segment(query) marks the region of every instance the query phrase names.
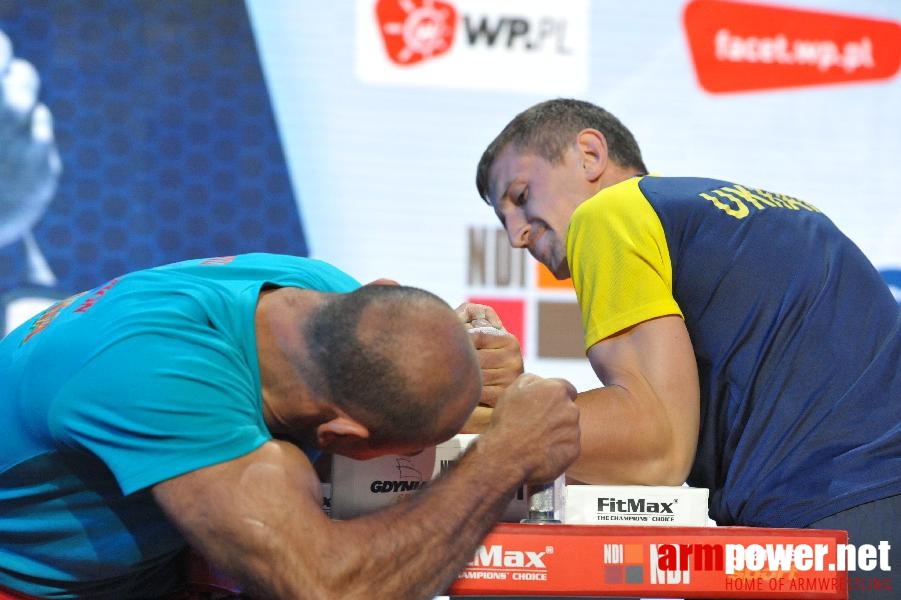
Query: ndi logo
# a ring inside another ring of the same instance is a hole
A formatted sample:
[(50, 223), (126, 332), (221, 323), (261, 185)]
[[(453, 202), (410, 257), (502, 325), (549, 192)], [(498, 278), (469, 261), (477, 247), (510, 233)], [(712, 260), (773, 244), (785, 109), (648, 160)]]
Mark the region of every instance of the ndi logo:
[(639, 544), (605, 543), (603, 547), (603, 581), (608, 584), (641, 584), (645, 582), (645, 552), (643, 546)]
[(466, 271), (467, 301), (490, 305), (496, 310), (507, 330), (519, 339), (524, 355), (530, 359), (573, 359), (583, 363), (584, 353), (581, 317), (571, 280), (557, 281), (545, 267), (530, 257), (524, 249), (510, 247), (505, 230), (495, 226), (470, 226), (466, 233), (467, 264)]

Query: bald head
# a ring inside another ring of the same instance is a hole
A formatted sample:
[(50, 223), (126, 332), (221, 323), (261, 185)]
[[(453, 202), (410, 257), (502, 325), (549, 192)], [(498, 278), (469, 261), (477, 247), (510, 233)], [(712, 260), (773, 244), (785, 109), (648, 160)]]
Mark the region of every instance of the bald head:
[(351, 293), (332, 296), (309, 320), (305, 332), (311, 356), (323, 377), (328, 398), (369, 428), (371, 444), (411, 443), (434, 443), (456, 434), (478, 401), (480, 390), (480, 373), (474, 349), (454, 311), (440, 298), (424, 290), (401, 286), (368, 285)]

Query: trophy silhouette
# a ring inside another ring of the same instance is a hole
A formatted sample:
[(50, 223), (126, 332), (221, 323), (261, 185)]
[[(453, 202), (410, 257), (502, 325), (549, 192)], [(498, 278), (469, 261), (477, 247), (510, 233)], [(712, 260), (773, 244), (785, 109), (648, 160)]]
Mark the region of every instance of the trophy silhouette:
[(24, 244), (26, 260), (23, 266), (25, 283), (36, 288), (52, 288), (56, 283), (56, 278), (44, 257), (31, 230), (42, 216), (55, 195), (62, 167), (54, 138), (52, 114), (46, 106), (38, 101), (40, 79), (35, 67), (25, 60), (14, 57), (12, 45), (8, 37), (0, 30), (0, 248), (19, 242)]

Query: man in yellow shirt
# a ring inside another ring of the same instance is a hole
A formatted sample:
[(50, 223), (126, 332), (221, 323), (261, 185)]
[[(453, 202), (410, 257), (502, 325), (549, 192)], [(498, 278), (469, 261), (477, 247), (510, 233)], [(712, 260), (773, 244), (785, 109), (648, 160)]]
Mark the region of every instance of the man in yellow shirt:
[(579, 394), (582, 452), (567, 474), (587, 483), (690, 485), (711, 489), (710, 512), (718, 524), (847, 529), (853, 543), (901, 542), (897, 516), (901, 510), (901, 314), (887, 285), (863, 253), (821, 211), (808, 202), (747, 185), (699, 177), (650, 177), (634, 136), (616, 117), (598, 106), (580, 100), (558, 99), (540, 103), (517, 115), (485, 150), (477, 169), (478, 194), (493, 208), (514, 247), (525, 248), (559, 279), (572, 278), (582, 315), (587, 357), (604, 386)]

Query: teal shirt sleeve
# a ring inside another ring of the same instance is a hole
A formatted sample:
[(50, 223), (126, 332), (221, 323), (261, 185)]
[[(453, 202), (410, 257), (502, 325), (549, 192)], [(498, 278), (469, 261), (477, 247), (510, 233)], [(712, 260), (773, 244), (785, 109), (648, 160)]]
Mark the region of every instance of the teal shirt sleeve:
[(190, 327), (159, 333), (144, 333), (130, 337), (97, 354), (61, 391), (48, 416), (51, 430), (60, 443), (89, 451), (105, 463), (116, 479), (123, 493), (128, 494), (159, 482), (203, 467), (237, 458), (256, 449), (271, 437), (262, 420), (259, 391), (253, 388), (254, 380), (239, 353), (208, 327)]

